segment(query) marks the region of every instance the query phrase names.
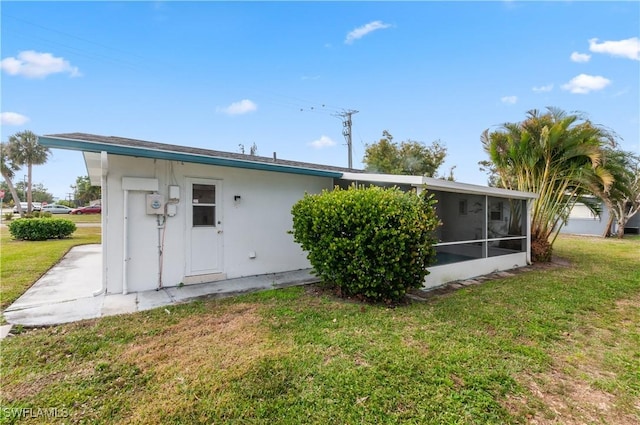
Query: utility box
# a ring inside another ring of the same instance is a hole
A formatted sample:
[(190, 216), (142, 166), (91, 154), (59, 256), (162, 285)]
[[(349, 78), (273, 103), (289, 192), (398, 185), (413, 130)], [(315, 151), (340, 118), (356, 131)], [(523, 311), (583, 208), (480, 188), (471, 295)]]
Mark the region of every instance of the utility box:
[(146, 213), (149, 214), (164, 215), (164, 199), (163, 195), (159, 194), (146, 194)]
[(180, 187), (176, 185), (173, 185), (169, 186), (169, 199), (172, 201), (176, 201), (180, 199)]

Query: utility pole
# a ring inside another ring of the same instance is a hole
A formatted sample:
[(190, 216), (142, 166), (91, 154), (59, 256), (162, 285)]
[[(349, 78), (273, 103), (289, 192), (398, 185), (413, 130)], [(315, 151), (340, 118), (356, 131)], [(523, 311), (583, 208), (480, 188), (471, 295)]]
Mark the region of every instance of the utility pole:
[(343, 123), (343, 131), (342, 133), (347, 143), (348, 149), (348, 168), (352, 170), (352, 130), (352, 121), (351, 116), (359, 112), (360, 111), (354, 110), (347, 110), (339, 114), (335, 114), (335, 116), (340, 117)]

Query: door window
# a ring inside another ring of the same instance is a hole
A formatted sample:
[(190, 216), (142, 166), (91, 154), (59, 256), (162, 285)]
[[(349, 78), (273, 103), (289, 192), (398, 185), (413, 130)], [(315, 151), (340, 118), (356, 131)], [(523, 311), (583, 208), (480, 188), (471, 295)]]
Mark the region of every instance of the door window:
[(197, 184), (193, 184), (192, 189), (192, 204), (193, 220), (192, 222), (194, 227), (200, 227), (204, 226), (209, 227), (216, 227), (216, 185)]

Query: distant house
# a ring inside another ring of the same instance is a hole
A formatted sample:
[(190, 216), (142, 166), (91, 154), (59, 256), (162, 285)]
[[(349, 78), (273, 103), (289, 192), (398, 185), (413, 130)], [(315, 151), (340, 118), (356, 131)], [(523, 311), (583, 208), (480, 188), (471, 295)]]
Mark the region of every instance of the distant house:
[(82, 151), (91, 183), (102, 188), (102, 261), (103, 289), (108, 293), (123, 293), (215, 281), (224, 279), (310, 268), (306, 255), (288, 232), (292, 227), (291, 208), (303, 195), (354, 183), (401, 187), (405, 189), (428, 190), (438, 199), (437, 212), (443, 223), (438, 230), (437, 260), (425, 282), (425, 287), (437, 286), (446, 282), (526, 265), (530, 260), (529, 208), (534, 194), (453, 182), (416, 176), (370, 174), (343, 168), (226, 152), (122, 138), (73, 133), (39, 136), (39, 143), (48, 147)]
[[(610, 212), (602, 202), (600, 205), (600, 214), (596, 214), (583, 203), (577, 203), (572, 209), (566, 221), (560, 229), (560, 233), (582, 235), (602, 236), (605, 232), (608, 223), (610, 218)], [(625, 233), (640, 233), (640, 214), (635, 214), (628, 222), (625, 228)], [(611, 234), (617, 233), (617, 224), (614, 219), (609, 230)]]

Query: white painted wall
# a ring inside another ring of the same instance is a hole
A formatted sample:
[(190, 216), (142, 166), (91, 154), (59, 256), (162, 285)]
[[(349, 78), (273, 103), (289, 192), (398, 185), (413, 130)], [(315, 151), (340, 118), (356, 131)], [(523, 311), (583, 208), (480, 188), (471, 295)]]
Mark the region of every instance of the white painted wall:
[(439, 266), (435, 266), (428, 269), (430, 273), (425, 279), (424, 288), (434, 288), (453, 281), (467, 279), (499, 271), (501, 271), (527, 266), (527, 254), (524, 252), (505, 255), (466, 261)]
[[(221, 229), (223, 233), (222, 277), (231, 278), (301, 269), (310, 267), (306, 255), (288, 232), (292, 227), (291, 207), (307, 192), (313, 193), (332, 188), (333, 180), (328, 178), (139, 158), (108, 155), (108, 171), (103, 188), (103, 223), (104, 273), (108, 293), (119, 293), (123, 291), (124, 251), (124, 193), (122, 185), (122, 177), (157, 179), (160, 193), (168, 197), (168, 187), (173, 184), (180, 187), (180, 199), (175, 217), (167, 217), (164, 247), (163, 286), (176, 286), (186, 281), (188, 247), (187, 226), (187, 183), (188, 179), (206, 179), (219, 180), (222, 184)], [(158, 285), (159, 265), (159, 239), (156, 215), (147, 215), (145, 209), (145, 195), (150, 192), (129, 190), (128, 209), (128, 245), (129, 257), (126, 263), (128, 288), (131, 292), (155, 289)], [(525, 252), (430, 268), (431, 274), (425, 279), (425, 287), (435, 287), (451, 281), (526, 265), (528, 260)], [(448, 214), (459, 214), (457, 201), (468, 196), (459, 194), (446, 210), (438, 212), (445, 218)], [(472, 219), (455, 231), (474, 236), (478, 224)], [(234, 196), (240, 196), (240, 201), (234, 201)], [(255, 252), (255, 258), (250, 258), (250, 252)], [(198, 249), (209, 249), (205, 246)]]
[[(156, 178), (159, 182), (159, 192), (168, 198), (168, 185), (179, 185), (181, 196), (176, 216), (167, 218), (164, 240), (163, 286), (176, 286), (185, 281), (188, 246), (186, 213), (191, 211), (186, 203), (187, 178), (217, 179), (222, 181), (222, 210), (220, 215), (223, 240), (223, 273), (230, 278), (300, 269), (310, 267), (306, 255), (288, 232), (292, 227), (291, 207), (307, 192), (316, 193), (332, 187), (332, 179), (328, 178), (224, 167), (109, 155), (109, 172), (106, 180), (108, 209), (103, 232), (109, 251), (105, 254), (108, 293), (120, 293), (123, 287), (124, 251), (124, 193), (122, 186), (122, 177)], [(159, 263), (157, 218), (145, 213), (145, 195), (152, 192), (129, 191), (128, 212), (129, 258), (127, 265), (128, 290), (132, 292), (154, 289), (158, 286)], [(249, 258), (249, 252), (255, 252), (255, 258)], [(233, 201), (236, 195), (242, 198), (238, 201)]]

